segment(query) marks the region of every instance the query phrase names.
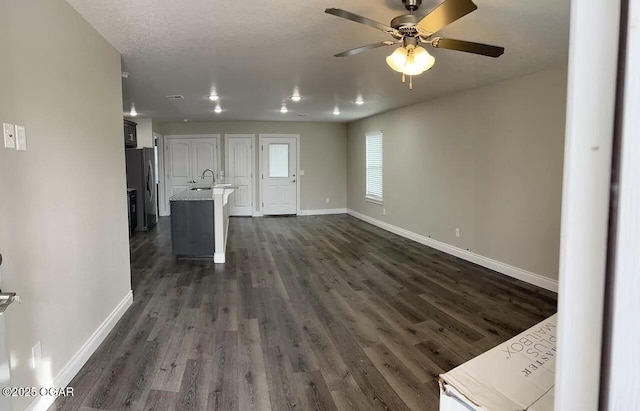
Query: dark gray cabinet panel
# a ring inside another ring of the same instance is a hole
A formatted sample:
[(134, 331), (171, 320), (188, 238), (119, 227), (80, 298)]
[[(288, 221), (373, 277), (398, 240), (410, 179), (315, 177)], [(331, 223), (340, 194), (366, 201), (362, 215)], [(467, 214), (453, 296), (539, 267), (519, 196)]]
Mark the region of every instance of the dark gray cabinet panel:
[(215, 251), (214, 234), (214, 201), (171, 201), (171, 221), (172, 233), (173, 253), (178, 256), (191, 257), (212, 257)]
[(124, 139), (126, 148), (137, 148), (137, 123), (124, 119)]

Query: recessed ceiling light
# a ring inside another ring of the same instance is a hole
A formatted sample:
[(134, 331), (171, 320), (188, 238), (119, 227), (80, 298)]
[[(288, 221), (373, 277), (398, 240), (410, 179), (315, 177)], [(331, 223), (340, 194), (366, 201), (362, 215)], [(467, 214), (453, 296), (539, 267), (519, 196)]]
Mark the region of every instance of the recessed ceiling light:
[(189, 120), (188, 119), (184, 119), (183, 122), (188, 122)]
[(337, 108), (335, 108), (333, 112), (333, 114), (337, 116), (341, 114), (340, 110)]
[(132, 108), (129, 114), (130, 114), (131, 117), (136, 117), (138, 114), (135, 108), (136, 107), (132, 107)]
[(361, 98), (359, 98), (354, 101), (354, 103), (357, 105), (363, 105), (365, 103), (363, 99)]
[(291, 95), (291, 100), (295, 102), (298, 102), (302, 100), (302, 97), (299, 95), (293, 95), (292, 97)]
[(211, 94), (210, 96), (209, 94), (209, 100), (213, 101), (217, 101), (219, 100), (219, 96), (215, 94)]
[(285, 106), (284, 104), (280, 110), (281, 113), (284, 114), (288, 113), (288, 109), (287, 109), (286, 105)]
[(217, 105), (215, 109), (214, 108), (214, 112), (220, 114), (218, 113), (222, 113), (222, 109), (220, 105)]

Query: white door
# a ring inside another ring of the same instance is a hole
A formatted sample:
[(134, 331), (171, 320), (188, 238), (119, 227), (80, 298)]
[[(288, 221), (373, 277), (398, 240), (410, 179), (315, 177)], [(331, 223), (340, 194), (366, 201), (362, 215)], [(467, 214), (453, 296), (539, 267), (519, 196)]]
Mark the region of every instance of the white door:
[(217, 169), (218, 157), (217, 138), (207, 138), (166, 138), (165, 174), (166, 176), (165, 204), (166, 210), (170, 210), (169, 198), (182, 191), (190, 189), (193, 184), (213, 184), (213, 178), (210, 172), (206, 174), (204, 181), (201, 177), (205, 170), (210, 169), (214, 172), (217, 178)]
[(227, 182), (233, 184), (237, 187), (229, 200), (230, 207), (229, 212), (231, 216), (251, 216), (253, 211), (253, 195), (254, 191), (253, 186), (253, 137), (230, 137), (227, 138), (227, 151), (226, 156)]
[(199, 184), (205, 184), (212, 185), (214, 181), (214, 176), (209, 172), (206, 173), (205, 179), (202, 179), (203, 172), (208, 169), (214, 171), (216, 180), (217, 180), (217, 155), (217, 140), (213, 138), (193, 139), (191, 144), (193, 156), (193, 179)]
[(262, 175), (262, 199), (264, 215), (297, 215), (297, 139), (293, 137), (268, 137), (262, 139), (261, 153), (263, 166)]
[(189, 189), (193, 181), (193, 167), (192, 160), (193, 156), (192, 149), (192, 141), (188, 139), (169, 139), (167, 149), (167, 158), (166, 167), (168, 168), (167, 175), (167, 185), (168, 189), (166, 194), (167, 200), (174, 195), (182, 191)]

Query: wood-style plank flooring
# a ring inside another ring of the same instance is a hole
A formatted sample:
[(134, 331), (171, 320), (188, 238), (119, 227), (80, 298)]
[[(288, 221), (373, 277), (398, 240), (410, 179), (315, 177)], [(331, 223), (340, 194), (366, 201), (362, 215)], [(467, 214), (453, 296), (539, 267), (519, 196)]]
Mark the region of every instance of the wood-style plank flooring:
[(556, 295), (391, 234), (347, 215), (336, 216), (272, 218), (235, 218), (230, 222), (228, 262), (219, 266), (207, 261), (176, 261), (172, 254), (168, 219), (163, 219), (153, 232), (136, 235), (131, 242), (134, 304), (72, 382), (76, 396), (58, 400), (51, 409), (68, 410), (368, 410), (436, 410), (438, 406), (437, 377), (553, 314), (556, 308)]

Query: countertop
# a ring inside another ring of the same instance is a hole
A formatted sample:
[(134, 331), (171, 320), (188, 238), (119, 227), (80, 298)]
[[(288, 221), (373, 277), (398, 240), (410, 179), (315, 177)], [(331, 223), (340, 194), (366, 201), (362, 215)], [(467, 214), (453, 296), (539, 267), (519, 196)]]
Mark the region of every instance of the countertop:
[(224, 203), (226, 206), (226, 199), (228, 196), (229, 192), (233, 191), (236, 187), (230, 184), (217, 184), (213, 186), (198, 186), (192, 188), (201, 188), (204, 190), (197, 190), (189, 189), (176, 194), (170, 198), (170, 201), (214, 201), (214, 196), (216, 193), (221, 194), (226, 190)]
[(190, 189), (178, 193), (171, 197), (170, 201), (214, 201), (214, 190), (209, 186), (207, 187), (199, 187), (202, 188), (209, 188), (204, 190), (200, 191)]

